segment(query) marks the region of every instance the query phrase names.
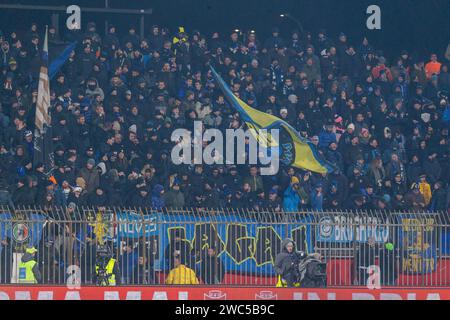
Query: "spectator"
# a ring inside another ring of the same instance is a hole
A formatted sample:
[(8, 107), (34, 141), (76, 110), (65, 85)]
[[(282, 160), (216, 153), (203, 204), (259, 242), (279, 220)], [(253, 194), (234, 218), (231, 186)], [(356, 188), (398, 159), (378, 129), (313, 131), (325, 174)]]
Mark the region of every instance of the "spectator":
[(204, 284), (211, 285), (216, 285), (222, 283), (225, 275), (225, 266), (221, 258), (217, 256), (217, 253), (215, 247), (211, 247), (204, 251), (201, 259), (200, 274), (200, 278)]
[(376, 243), (374, 237), (369, 237), (366, 242), (362, 242), (359, 244), (355, 259), (357, 276), (359, 286), (360, 284), (365, 286), (370, 275), (368, 272), (369, 267), (375, 265), (375, 259), (376, 253), (375, 249)]
[(178, 181), (175, 181), (172, 186), (172, 189), (164, 195), (164, 199), (166, 207), (171, 208), (180, 209), (184, 207), (185, 205), (185, 199), (184, 195), (182, 191), (180, 191), (180, 185)]
[(165, 283), (169, 285), (198, 285), (199, 281), (196, 276), (194, 271), (182, 263), (180, 256), (174, 256), (174, 267), (169, 273)]
[[(415, 211), (421, 203), (414, 192), (405, 193), (404, 187), (419, 182), (419, 175), (426, 174), (431, 193), (424, 199), (428, 208), (443, 207), (442, 194), (448, 192), (448, 146), (449, 100), (445, 91), (449, 91), (448, 66), (438, 60), (438, 53), (433, 53), (429, 60), (401, 49), (389, 62), (366, 38), (356, 48), (348, 35), (342, 33), (335, 39), (323, 29), (317, 34), (305, 32), (304, 39), (295, 30), (286, 42), (280, 29), (274, 27), (269, 38), (261, 40), (258, 33), (250, 33), (244, 40), (234, 31), (226, 42), (216, 33), (208, 40), (199, 32), (180, 31), (170, 36), (165, 28), (153, 26), (145, 39), (139, 39), (134, 28), (122, 30), (111, 24), (105, 37), (98, 32), (95, 23), (89, 23), (83, 32), (69, 32), (66, 40), (78, 39), (78, 45), (50, 84), (55, 166), (53, 173), (58, 185), (48, 186), (45, 164), (33, 163), (34, 143), (34, 120), (38, 90), (37, 81), (42, 40), (37, 32), (43, 28), (34, 24), (25, 37), (13, 30), (11, 39), (0, 43), (1, 95), (0, 118), (0, 172), (4, 184), (0, 189), (0, 203), (9, 206), (45, 205), (48, 209), (73, 202), (76, 206), (128, 205), (161, 209), (168, 207), (216, 207), (223, 204), (229, 207), (281, 210), (292, 211), (315, 208), (363, 209), (384, 204), (375, 200), (389, 194), (392, 205)], [(223, 165), (222, 172), (194, 164), (182, 168), (173, 164), (170, 156), (172, 131), (179, 128), (193, 129), (194, 121), (200, 119), (209, 127), (222, 131), (228, 128), (246, 128), (246, 124), (229, 105), (211, 75), (208, 65), (213, 65), (222, 75), (234, 93), (251, 106), (278, 116), (294, 126), (317, 150), (317, 154), (338, 167), (341, 173), (324, 177), (297, 169), (281, 184), (277, 178), (287, 176), (291, 168), (281, 163), (279, 176), (262, 178), (259, 165)], [(49, 28), (50, 51), (59, 40), (53, 29)], [(374, 185), (370, 197), (361, 193), (367, 183)], [(323, 186), (320, 198), (314, 187), (319, 181)], [(301, 177), (297, 186), (290, 181), (294, 176)], [(434, 192), (441, 194), (434, 203)], [(172, 36), (179, 40), (171, 44)]]
[(13, 257), (12, 255), (13, 251), (11, 245), (11, 239), (8, 237), (4, 237), (0, 242), (0, 263), (2, 267), (0, 273), (0, 283), (3, 284), (10, 284), (11, 282), (11, 278), (12, 272), (11, 268), (13, 264)]
[(430, 79), (434, 75), (439, 75), (439, 72), (440, 74), (442, 64), (441, 63), (437, 61), (437, 56), (434, 52), (430, 57), (430, 62), (428, 62), (425, 66), (425, 70), (427, 78)]

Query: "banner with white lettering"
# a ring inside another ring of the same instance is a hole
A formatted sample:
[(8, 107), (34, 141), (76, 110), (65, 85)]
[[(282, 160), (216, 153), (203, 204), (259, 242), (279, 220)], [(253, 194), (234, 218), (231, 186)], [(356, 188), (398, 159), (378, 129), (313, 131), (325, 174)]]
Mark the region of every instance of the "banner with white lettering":
[(316, 241), (320, 242), (335, 243), (340, 243), (367, 242), (370, 237), (373, 237), (377, 243), (382, 243), (387, 242), (390, 236), (390, 224), (388, 218), (379, 216), (357, 215), (352, 216), (340, 214), (334, 215), (325, 215), (319, 219), (316, 229)]
[(117, 213), (116, 220), (116, 234), (118, 235), (119, 239), (138, 238), (151, 235), (155, 235), (158, 233), (157, 224), (158, 216), (157, 214), (147, 215), (142, 215), (137, 213), (133, 211), (127, 212), (121, 212)]

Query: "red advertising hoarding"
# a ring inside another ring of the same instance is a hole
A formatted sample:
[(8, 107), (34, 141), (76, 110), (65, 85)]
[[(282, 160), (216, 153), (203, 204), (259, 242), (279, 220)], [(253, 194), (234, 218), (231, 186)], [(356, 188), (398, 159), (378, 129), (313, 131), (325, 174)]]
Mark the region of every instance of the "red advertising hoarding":
[(244, 288), (240, 287), (226, 288), (198, 287), (85, 287), (78, 289), (70, 289), (66, 287), (50, 286), (0, 286), (0, 300), (450, 300), (450, 290), (443, 288), (394, 288), (373, 290), (356, 288), (303, 289), (273, 288), (264, 287), (256, 288)]

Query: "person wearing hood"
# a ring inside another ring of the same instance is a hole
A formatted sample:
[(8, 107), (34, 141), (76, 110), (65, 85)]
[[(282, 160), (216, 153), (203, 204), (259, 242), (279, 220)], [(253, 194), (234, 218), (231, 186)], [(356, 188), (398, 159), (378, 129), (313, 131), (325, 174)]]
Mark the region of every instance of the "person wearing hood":
[(296, 212), (299, 210), (299, 206), (302, 202), (302, 200), (299, 193), (300, 187), (299, 180), (296, 176), (292, 177), (291, 182), (287, 188), (284, 192), (283, 205), (283, 210), (286, 212)]
[(87, 87), (85, 93), (86, 96), (92, 99), (93, 97), (98, 96), (99, 96), (101, 101), (103, 101), (105, 97), (104, 92), (99, 86), (98, 81), (94, 78), (90, 78), (87, 82)]
[(433, 211), (440, 211), (445, 212), (445, 211), (448, 207), (449, 206), (447, 198), (447, 192), (446, 192), (444, 183), (442, 181), (438, 181), (434, 184), (433, 189), (433, 197), (431, 200), (430, 209)]
[(145, 187), (141, 187), (137, 189), (138, 192), (132, 196), (130, 205), (133, 207), (138, 207), (145, 208), (150, 207), (152, 206), (152, 202), (148, 194), (148, 189)]
[(97, 208), (106, 207), (109, 205), (109, 198), (107, 194), (102, 187), (98, 186), (95, 190), (95, 192), (89, 195), (87, 200), (89, 205), (97, 207)]
[(31, 189), (29, 186), (28, 179), (26, 178), (20, 178), (17, 183), (17, 186), (13, 193), (12, 198), (13, 203), (17, 206), (30, 206), (34, 204), (33, 193), (32, 195)]
[(19, 266), (19, 278), (18, 280), (19, 284), (36, 284), (41, 282), (42, 278), (36, 259), (36, 255), (37, 249), (34, 247), (28, 247), (25, 253), (22, 257), (21, 262)]
[(151, 200), (152, 208), (156, 209), (157, 210), (161, 210), (164, 206), (165, 208), (165, 200), (163, 196), (164, 194), (164, 188), (162, 185), (158, 184), (156, 185), (155, 185), (152, 191), (152, 196)]
[(166, 193), (163, 197), (167, 208), (177, 208), (179, 209), (184, 207), (185, 205), (185, 198), (183, 193), (180, 189), (180, 185), (178, 181), (175, 181), (172, 186), (171, 190)]
[(99, 173), (95, 167), (95, 160), (93, 159), (89, 159), (86, 164), (84, 168), (80, 170), (80, 177), (82, 177), (86, 183), (86, 189), (88, 194), (91, 194), (99, 185)]
[(322, 183), (318, 183), (314, 188), (311, 193), (311, 206), (314, 211), (323, 211), (323, 204), (324, 200), (323, 187)]
[(301, 259), (304, 258), (304, 253), (296, 251), (296, 247), (295, 242), (291, 239), (287, 238), (282, 241), (282, 250), (276, 257), (274, 268), (277, 275), (282, 286), (286, 283), (287, 287), (293, 287), (298, 278), (298, 265)]
[(8, 186), (7, 182), (2, 179), (1, 181), (0, 179), (0, 207), (4, 206), (8, 206), (13, 209), (14, 205), (12, 200), (12, 196), (9, 190), (8, 191)]

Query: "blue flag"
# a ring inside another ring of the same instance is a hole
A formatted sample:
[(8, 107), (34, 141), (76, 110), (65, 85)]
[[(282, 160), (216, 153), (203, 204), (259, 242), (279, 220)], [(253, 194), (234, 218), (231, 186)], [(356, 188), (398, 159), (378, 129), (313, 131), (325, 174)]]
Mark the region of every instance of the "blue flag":
[(49, 76), (50, 80), (54, 78), (60, 69), (69, 58), (70, 54), (75, 48), (77, 44), (77, 42), (72, 42), (74, 43), (69, 44), (64, 50), (51, 64), (49, 68)]

